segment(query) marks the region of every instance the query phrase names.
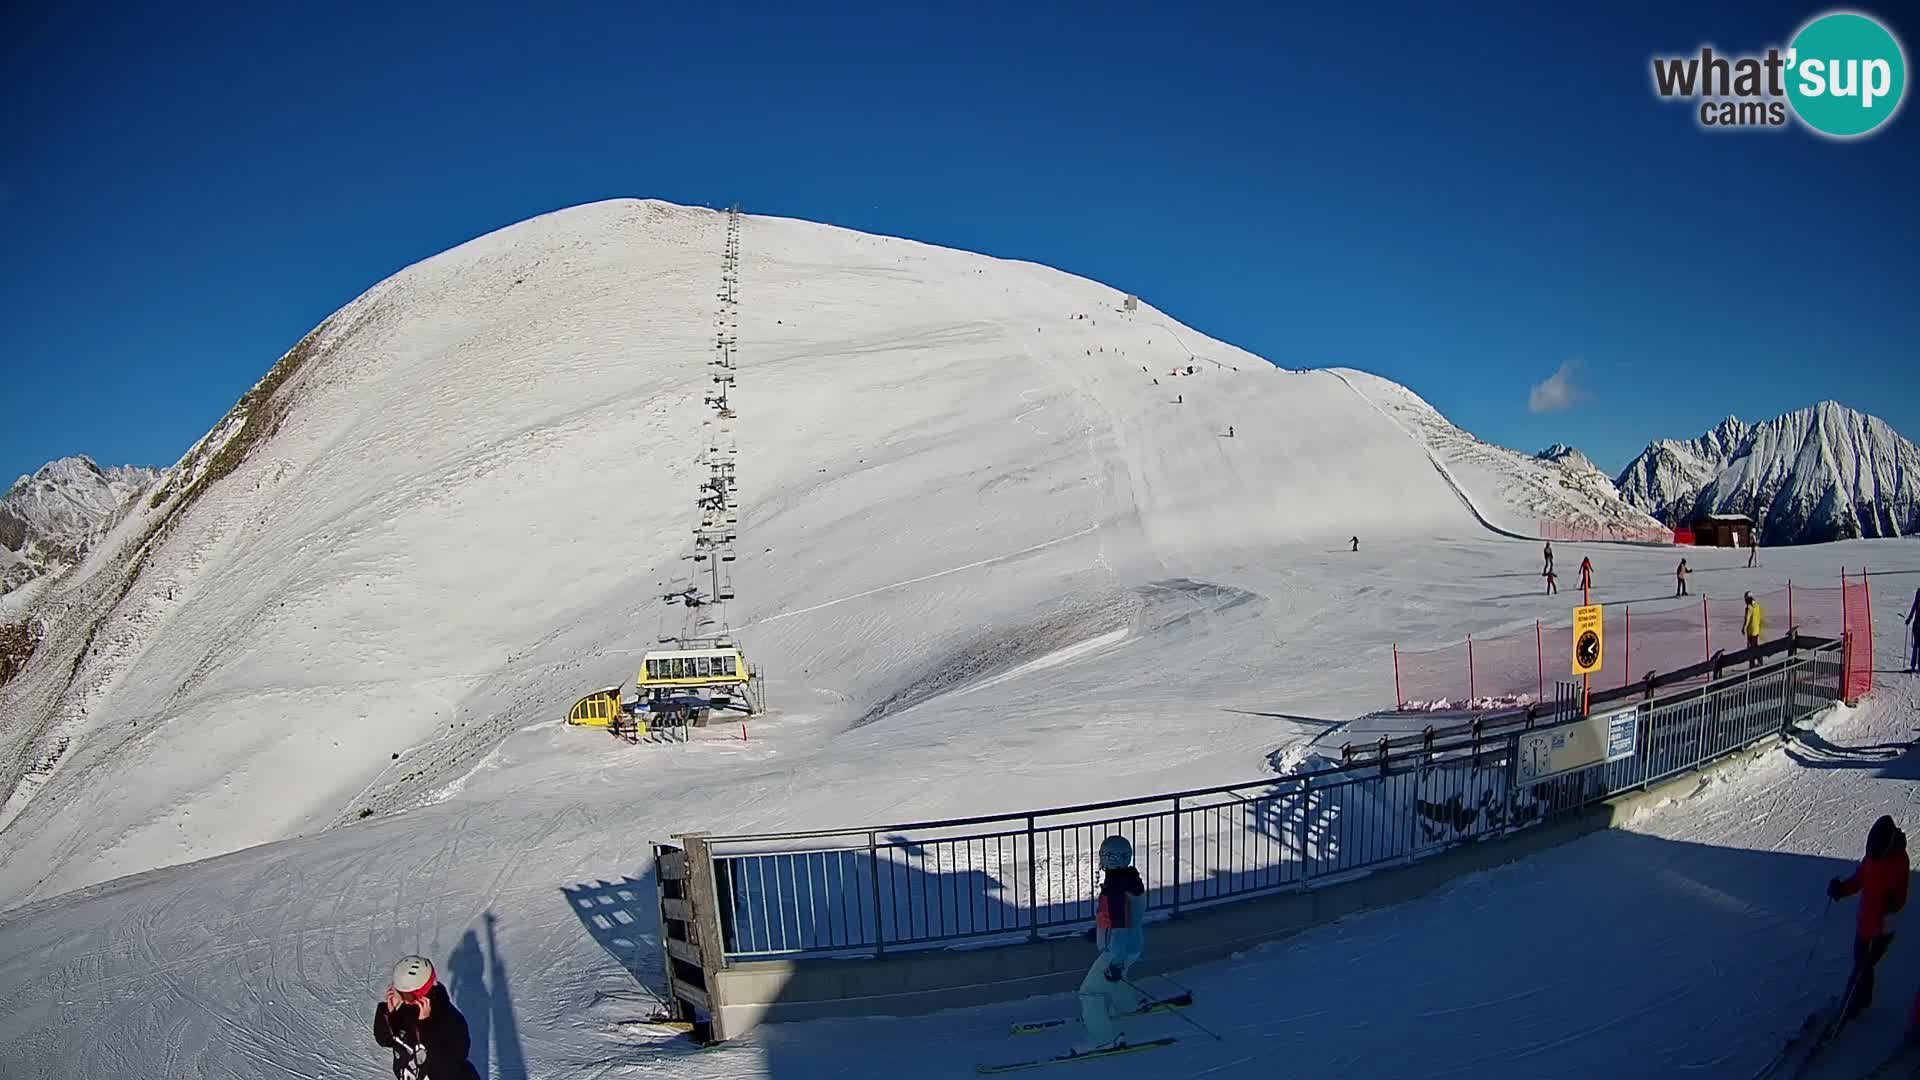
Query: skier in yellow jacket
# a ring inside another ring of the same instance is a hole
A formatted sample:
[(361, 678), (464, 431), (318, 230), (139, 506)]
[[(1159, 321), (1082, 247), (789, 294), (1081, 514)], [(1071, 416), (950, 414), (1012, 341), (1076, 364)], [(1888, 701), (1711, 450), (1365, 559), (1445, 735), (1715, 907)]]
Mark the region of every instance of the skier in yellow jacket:
[[(1753, 597), (1749, 591), (1744, 595), (1745, 609), (1743, 620), (1743, 631), (1748, 648), (1755, 648), (1759, 646), (1764, 626), (1764, 614), (1761, 606)], [(1761, 663), (1757, 657), (1750, 661), (1750, 666), (1756, 667)]]

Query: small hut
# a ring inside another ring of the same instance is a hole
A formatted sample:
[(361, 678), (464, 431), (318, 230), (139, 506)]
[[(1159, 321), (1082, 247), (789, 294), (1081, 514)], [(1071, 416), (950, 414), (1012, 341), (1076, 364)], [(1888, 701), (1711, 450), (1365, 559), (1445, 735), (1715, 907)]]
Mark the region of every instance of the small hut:
[(1138, 305), (1138, 298), (1134, 295), (1129, 294), (1124, 296), (1123, 303), (1123, 311), (1128, 312), (1133, 312), (1137, 311)]
[(1695, 517), (1692, 524), (1693, 542), (1698, 546), (1745, 547), (1751, 545), (1754, 532), (1754, 521), (1746, 515), (1701, 513)]

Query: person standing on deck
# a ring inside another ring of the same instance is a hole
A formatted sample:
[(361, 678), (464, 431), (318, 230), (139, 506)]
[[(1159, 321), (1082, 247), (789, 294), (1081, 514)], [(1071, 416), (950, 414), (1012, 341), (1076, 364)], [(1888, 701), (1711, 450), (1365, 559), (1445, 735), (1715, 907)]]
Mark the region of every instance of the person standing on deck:
[(1111, 835), (1102, 842), (1098, 856), (1104, 879), (1096, 899), (1095, 945), (1101, 950), (1084, 978), (1078, 992), (1087, 1039), (1073, 1048), (1078, 1055), (1125, 1045), (1125, 1034), (1114, 1026), (1115, 1017), (1139, 1010), (1143, 998), (1127, 979), (1128, 971), (1144, 954), (1143, 926), (1146, 907), (1145, 886), (1133, 862), (1133, 846), (1124, 836)]

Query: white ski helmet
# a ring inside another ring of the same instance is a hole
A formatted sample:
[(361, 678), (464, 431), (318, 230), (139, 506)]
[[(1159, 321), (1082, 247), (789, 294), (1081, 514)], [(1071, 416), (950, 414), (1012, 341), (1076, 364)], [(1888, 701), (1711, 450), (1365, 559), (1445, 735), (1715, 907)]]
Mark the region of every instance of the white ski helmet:
[(1131, 866), (1133, 858), (1133, 851), (1131, 843), (1126, 837), (1119, 835), (1111, 835), (1102, 842), (1099, 851), (1099, 859), (1102, 869), (1114, 869)]
[(405, 997), (425, 997), (433, 988), (436, 982), (436, 973), (431, 961), (424, 957), (411, 955), (401, 959), (393, 969), (392, 988)]

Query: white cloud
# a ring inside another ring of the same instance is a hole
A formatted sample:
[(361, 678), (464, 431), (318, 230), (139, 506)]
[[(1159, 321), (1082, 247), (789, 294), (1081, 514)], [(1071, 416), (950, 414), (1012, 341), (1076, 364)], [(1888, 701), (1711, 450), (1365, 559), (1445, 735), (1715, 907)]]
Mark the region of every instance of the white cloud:
[(1578, 383), (1581, 366), (1578, 360), (1565, 360), (1551, 376), (1533, 386), (1529, 394), (1528, 405), (1530, 413), (1538, 413), (1565, 411), (1586, 400), (1588, 394)]

